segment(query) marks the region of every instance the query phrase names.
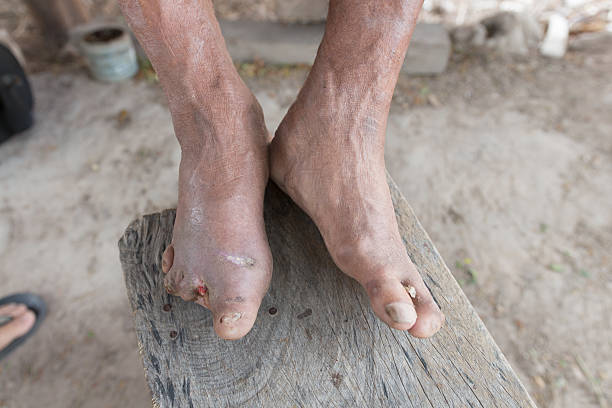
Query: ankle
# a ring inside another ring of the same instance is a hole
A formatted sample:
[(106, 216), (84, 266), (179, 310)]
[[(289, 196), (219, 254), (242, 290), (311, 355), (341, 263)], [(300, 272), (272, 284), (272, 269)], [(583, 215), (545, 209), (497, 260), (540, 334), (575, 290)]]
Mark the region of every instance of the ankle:
[(246, 85), (232, 67), (232, 70), (217, 70), (210, 72), (205, 76), (187, 75), (170, 79), (165, 78), (160, 81), (168, 99), (169, 107), (173, 115), (180, 113), (191, 114), (198, 112), (207, 119), (213, 120), (216, 112), (225, 112), (229, 109), (236, 112), (240, 112), (251, 108), (257, 101)]
[[(196, 88), (188, 96), (175, 99), (171, 106), (171, 110), (176, 136), (181, 147), (182, 155), (181, 165), (201, 167), (204, 162), (209, 162), (203, 167), (208, 167), (230, 162), (239, 156), (250, 155), (261, 155), (260, 151), (265, 150), (268, 136), (261, 107), (247, 87), (220, 84), (216, 87), (203, 90)], [(209, 156), (214, 152), (214, 164)]]

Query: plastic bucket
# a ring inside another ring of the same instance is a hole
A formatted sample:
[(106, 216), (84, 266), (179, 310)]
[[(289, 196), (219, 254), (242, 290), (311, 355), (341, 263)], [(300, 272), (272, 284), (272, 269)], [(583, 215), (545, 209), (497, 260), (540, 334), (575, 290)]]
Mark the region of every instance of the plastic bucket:
[(107, 25), (90, 29), (80, 34), (79, 47), (81, 51), (88, 61), (92, 73), (95, 78), (102, 81), (119, 81), (130, 78), (135, 75), (138, 70), (138, 64), (135, 49), (129, 32), (121, 26)]

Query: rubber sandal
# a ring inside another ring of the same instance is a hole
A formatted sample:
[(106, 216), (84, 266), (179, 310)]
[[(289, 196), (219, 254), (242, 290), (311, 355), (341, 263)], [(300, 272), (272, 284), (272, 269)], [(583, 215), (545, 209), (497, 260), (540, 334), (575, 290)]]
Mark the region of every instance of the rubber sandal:
[[(24, 335), (13, 340), (10, 344), (0, 351), (0, 360), (1, 360), (25, 342), (30, 337), (31, 337), (38, 328), (46, 316), (46, 305), (43, 299), (37, 295), (29, 293), (21, 293), (5, 297), (0, 300), (0, 306), (12, 303), (19, 304), (23, 304), (35, 313), (36, 317), (35, 323), (29, 331)], [(12, 320), (12, 319), (5, 316), (0, 316), (0, 327)]]
[(34, 100), (29, 82), (26, 73), (8, 47), (0, 43), (0, 144), (11, 136), (27, 129), (33, 125), (33, 110)]

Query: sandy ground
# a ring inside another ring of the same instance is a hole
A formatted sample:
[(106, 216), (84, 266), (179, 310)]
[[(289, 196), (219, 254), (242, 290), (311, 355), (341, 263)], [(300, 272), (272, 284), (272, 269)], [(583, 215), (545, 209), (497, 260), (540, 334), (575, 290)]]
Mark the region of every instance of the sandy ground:
[[(446, 74), (436, 78), (400, 78), (389, 121), (387, 151), (389, 169), (489, 329), (541, 407), (607, 407), (612, 401), (612, 306), (612, 258), (612, 85), (606, 67), (612, 66), (612, 40), (572, 51), (562, 63), (535, 58), (528, 61), (502, 61), (481, 56), (456, 57)], [(151, 406), (139, 359), (115, 243), (128, 223), (141, 214), (175, 206), (179, 150), (159, 87), (143, 80), (111, 85), (93, 82), (83, 71), (38, 74), (32, 78), (37, 98), (37, 124), (33, 129), (0, 146), (0, 295), (26, 290), (41, 293), (49, 302), (50, 316), (35, 338), (0, 364), (0, 407), (86, 407)], [(304, 77), (305, 71), (274, 70), (248, 79), (265, 110), (270, 130), (278, 124)]]

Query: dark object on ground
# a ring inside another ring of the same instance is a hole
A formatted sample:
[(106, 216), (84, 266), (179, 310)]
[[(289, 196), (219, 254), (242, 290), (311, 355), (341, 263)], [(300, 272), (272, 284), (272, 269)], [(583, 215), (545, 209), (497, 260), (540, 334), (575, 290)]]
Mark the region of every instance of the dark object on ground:
[(11, 136), (29, 128), (33, 123), (33, 116), (32, 114), (34, 101), (30, 85), (23, 69), (16, 58), (6, 46), (0, 44), (0, 143), (7, 139)]
[(446, 317), (446, 323), (434, 337), (424, 340), (412, 338), (408, 333), (390, 329), (372, 313), (367, 296), (359, 284), (339, 271), (331, 259), (314, 223), (273, 184), (268, 185), (265, 203), (266, 228), (274, 260), (274, 274), (270, 288), (263, 300), (255, 326), (243, 339), (231, 342), (219, 339), (214, 333), (210, 313), (201, 306), (166, 294), (161, 269), (161, 253), (171, 241), (175, 210), (168, 210), (134, 221), (127, 229), (119, 244), (128, 295), (134, 315), (138, 346), (156, 407), (280, 407), (293, 406), (316, 407), (339, 406), (362, 407), (436, 407), (459, 406), (488, 407), (534, 407), (533, 402), (456, 282), (393, 181), (389, 180), (400, 230), (407, 250)]
[(0, 306), (11, 303), (21, 304), (25, 305), (36, 314), (36, 321), (30, 330), (23, 336), (16, 339), (6, 347), (0, 351), (0, 360), (1, 360), (25, 342), (30, 337), (34, 334), (46, 316), (46, 305), (43, 299), (37, 295), (29, 293), (21, 293), (5, 297), (0, 300)]
[(84, 41), (91, 43), (104, 43), (112, 41), (118, 38), (123, 35), (123, 31), (119, 29), (115, 28), (102, 28), (92, 32), (88, 34), (84, 37)]

